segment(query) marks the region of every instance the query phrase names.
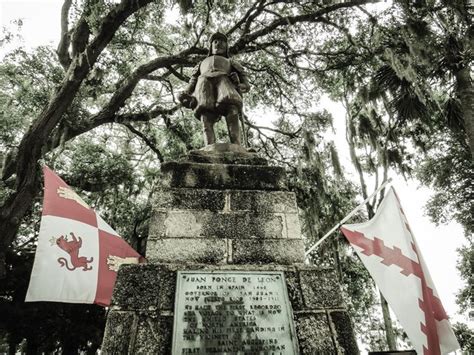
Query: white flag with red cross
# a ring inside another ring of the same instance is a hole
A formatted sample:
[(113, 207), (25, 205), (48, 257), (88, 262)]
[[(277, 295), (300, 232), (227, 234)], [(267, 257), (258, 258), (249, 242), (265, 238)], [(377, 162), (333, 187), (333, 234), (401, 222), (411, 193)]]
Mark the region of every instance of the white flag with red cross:
[(343, 225), (341, 229), (348, 240), (353, 246), (403, 327), (418, 354), (429, 355), (445, 354), (460, 348), (426, 266), (395, 191), (392, 187), (385, 197), (373, 218), (366, 223)]
[(47, 301), (73, 303), (93, 303), (105, 306), (109, 306), (119, 266), (124, 263), (138, 263), (141, 256), (132, 248), (91, 208), (60, 178), (50, 168), (44, 167), (44, 196), (43, 209), (37, 247), (30, 281), (25, 301)]

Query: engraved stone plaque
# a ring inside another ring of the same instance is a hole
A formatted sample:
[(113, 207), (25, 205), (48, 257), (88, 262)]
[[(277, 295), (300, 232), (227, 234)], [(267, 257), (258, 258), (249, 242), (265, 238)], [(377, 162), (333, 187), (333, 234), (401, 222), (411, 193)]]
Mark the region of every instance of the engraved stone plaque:
[(283, 272), (270, 271), (259, 272), (218, 271), (178, 271), (174, 319), (172, 354), (215, 354), (238, 355), (284, 355), (297, 354), (297, 343), (294, 328), (292, 311), (289, 301)]

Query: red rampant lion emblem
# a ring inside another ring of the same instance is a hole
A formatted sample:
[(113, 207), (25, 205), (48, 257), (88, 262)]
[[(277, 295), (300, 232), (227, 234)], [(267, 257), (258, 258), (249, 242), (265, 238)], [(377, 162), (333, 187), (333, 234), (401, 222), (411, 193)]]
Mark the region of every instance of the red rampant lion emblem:
[(84, 271), (92, 270), (92, 266), (87, 265), (93, 261), (93, 256), (89, 259), (83, 256), (79, 257), (79, 251), (82, 246), (82, 239), (79, 237), (78, 239), (71, 231), (72, 240), (68, 241), (66, 236), (62, 236), (56, 239), (56, 244), (63, 250), (69, 254), (72, 267), (70, 267), (66, 258), (62, 257), (57, 259), (61, 267), (66, 266), (67, 269), (71, 271), (82, 267)]

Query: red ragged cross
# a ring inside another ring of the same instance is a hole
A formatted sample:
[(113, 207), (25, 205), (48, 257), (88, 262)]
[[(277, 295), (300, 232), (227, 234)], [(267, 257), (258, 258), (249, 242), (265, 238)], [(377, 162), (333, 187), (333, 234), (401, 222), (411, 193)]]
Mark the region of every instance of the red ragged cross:
[[(368, 238), (362, 233), (355, 231), (350, 231), (342, 226), (342, 231), (351, 244), (355, 245), (362, 248), (362, 253), (368, 256), (375, 255), (382, 258), (381, 263), (387, 266), (395, 265), (401, 268), (401, 273), (406, 276), (413, 275), (421, 279), (422, 295), (423, 299), (419, 299), (419, 305), (425, 316), (425, 324), (421, 323), (420, 326), (422, 331), (427, 337), (427, 347), (424, 347), (424, 355), (436, 355), (440, 354), (440, 348), (438, 335), (435, 320), (440, 321), (448, 318), (439, 298), (433, 295), (433, 291), (427, 284), (423, 269), (419, 263), (402, 254), (401, 249), (394, 247), (392, 248), (385, 246), (383, 240), (376, 237), (373, 240)], [(412, 247), (418, 257), (418, 252), (413, 242)]]

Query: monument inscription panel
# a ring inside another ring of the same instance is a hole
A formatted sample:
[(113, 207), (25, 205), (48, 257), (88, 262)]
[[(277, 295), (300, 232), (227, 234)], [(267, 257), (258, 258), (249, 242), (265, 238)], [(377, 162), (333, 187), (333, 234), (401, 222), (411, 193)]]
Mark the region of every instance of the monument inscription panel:
[(283, 272), (183, 271), (179, 271), (177, 277), (177, 285), (175, 307), (173, 337), (173, 355), (183, 354), (276, 355), (298, 354), (291, 307), (289, 303)]

